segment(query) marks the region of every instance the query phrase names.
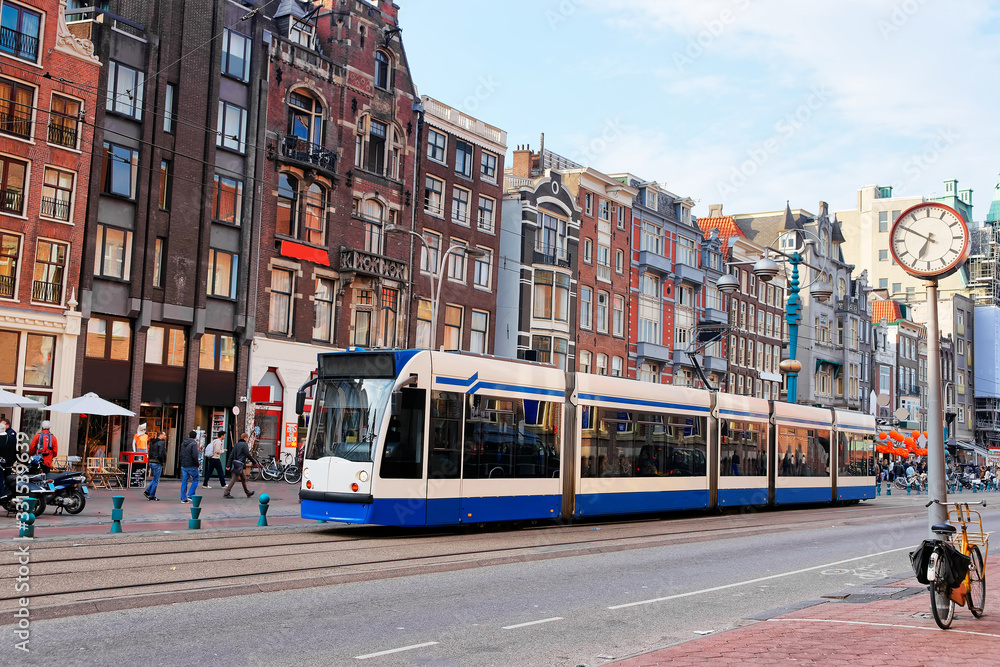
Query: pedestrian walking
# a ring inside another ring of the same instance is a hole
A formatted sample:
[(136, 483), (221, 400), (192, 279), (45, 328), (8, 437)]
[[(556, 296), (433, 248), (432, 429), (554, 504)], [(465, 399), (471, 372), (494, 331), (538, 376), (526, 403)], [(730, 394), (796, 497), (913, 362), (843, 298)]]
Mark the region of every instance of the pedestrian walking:
[(216, 438), (209, 443), (205, 450), (206, 472), (203, 488), (212, 488), (209, 484), (210, 478), (217, 471), (221, 489), (226, 487), (224, 472), (221, 460), (221, 456), (225, 448), (224, 439), (225, 431), (218, 431)]
[(166, 431), (160, 431), (155, 438), (148, 442), (149, 466), (151, 480), (144, 493), (148, 500), (155, 501), (159, 501), (156, 492), (166, 457), (166, 446), (165, 448), (166, 435)]
[[(199, 467), (199, 448), (196, 430), (189, 431), (189, 437), (182, 442), (180, 448), (180, 463), (182, 474), (181, 503), (191, 503), (190, 496), (194, 494), (200, 478)], [(187, 485), (190, 479), (190, 486)]]
[(8, 493), (14, 496), (15, 488), (15, 483), (14, 470), (17, 463), (17, 433), (10, 426), (10, 421), (5, 417), (0, 419), (0, 459), (3, 459), (4, 463), (1, 474)]
[(247, 442), (248, 434), (243, 433), (233, 449), (232, 456), (232, 472), (229, 484), (225, 489), (224, 498), (233, 498), (230, 492), (238, 479), (241, 482), (247, 497), (251, 496), (255, 493), (247, 487), (247, 477), (245, 468), (248, 461), (252, 459)]
[(41, 431), (34, 436), (30, 444), (29, 452), (29, 456), (33, 456), (37, 455), (41, 457), (41, 469), (46, 474), (52, 472), (53, 460), (56, 455), (58, 446), (56, 438), (50, 431), (50, 421), (44, 420), (41, 424)]

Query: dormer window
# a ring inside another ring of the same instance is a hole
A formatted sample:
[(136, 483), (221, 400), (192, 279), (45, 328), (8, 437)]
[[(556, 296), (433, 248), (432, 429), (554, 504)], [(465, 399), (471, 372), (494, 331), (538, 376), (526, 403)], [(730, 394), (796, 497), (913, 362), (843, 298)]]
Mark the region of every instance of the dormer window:
[(656, 191), (650, 188), (646, 188), (644, 191), (644, 200), (643, 202), (646, 207), (652, 210), (657, 210), (657, 196)]
[(374, 83), (376, 87), (385, 90), (391, 90), (391, 58), (382, 50), (375, 51), (375, 72)]
[(289, 30), (289, 41), (309, 49), (313, 49), (315, 41), (315, 27), (298, 19), (293, 18)]

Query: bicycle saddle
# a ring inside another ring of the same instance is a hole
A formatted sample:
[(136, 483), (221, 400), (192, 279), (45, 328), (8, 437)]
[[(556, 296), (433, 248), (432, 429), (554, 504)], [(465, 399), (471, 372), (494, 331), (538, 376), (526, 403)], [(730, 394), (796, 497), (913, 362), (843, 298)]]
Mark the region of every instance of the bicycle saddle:
[(956, 532), (956, 527), (948, 523), (939, 523), (931, 526), (931, 531), (935, 533), (947, 534), (951, 534)]

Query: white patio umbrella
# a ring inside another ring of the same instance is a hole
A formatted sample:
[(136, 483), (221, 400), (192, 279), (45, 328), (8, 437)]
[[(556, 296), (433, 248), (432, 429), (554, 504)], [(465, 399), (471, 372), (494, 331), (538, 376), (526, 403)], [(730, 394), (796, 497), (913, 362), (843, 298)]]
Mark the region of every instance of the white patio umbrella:
[(87, 394), (45, 407), (46, 410), (63, 413), (80, 414), (92, 414), (106, 416), (135, 416), (134, 412), (101, 398), (94, 391)]
[(1, 389), (0, 390), (0, 407), (15, 407), (40, 409), (45, 408), (44, 404), (29, 398)]

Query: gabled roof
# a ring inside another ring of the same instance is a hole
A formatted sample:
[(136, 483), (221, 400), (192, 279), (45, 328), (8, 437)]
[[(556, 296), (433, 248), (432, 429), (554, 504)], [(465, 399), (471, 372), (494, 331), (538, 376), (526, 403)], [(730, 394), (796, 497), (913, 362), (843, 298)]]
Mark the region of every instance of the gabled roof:
[(737, 224), (733, 216), (723, 216), (719, 217), (698, 218), (697, 222), (703, 233), (707, 234), (713, 229), (717, 230), (723, 247), (728, 247), (730, 238), (735, 237), (746, 238), (746, 234), (743, 231)]
[(872, 311), (872, 322), (879, 322), (884, 318), (890, 323), (896, 322), (904, 318), (899, 303), (892, 300), (871, 301)]
[(839, 245), (847, 241), (846, 240), (842, 233), (841, 225), (837, 218), (836, 211), (833, 216), (832, 227), (831, 242), (834, 244)]

